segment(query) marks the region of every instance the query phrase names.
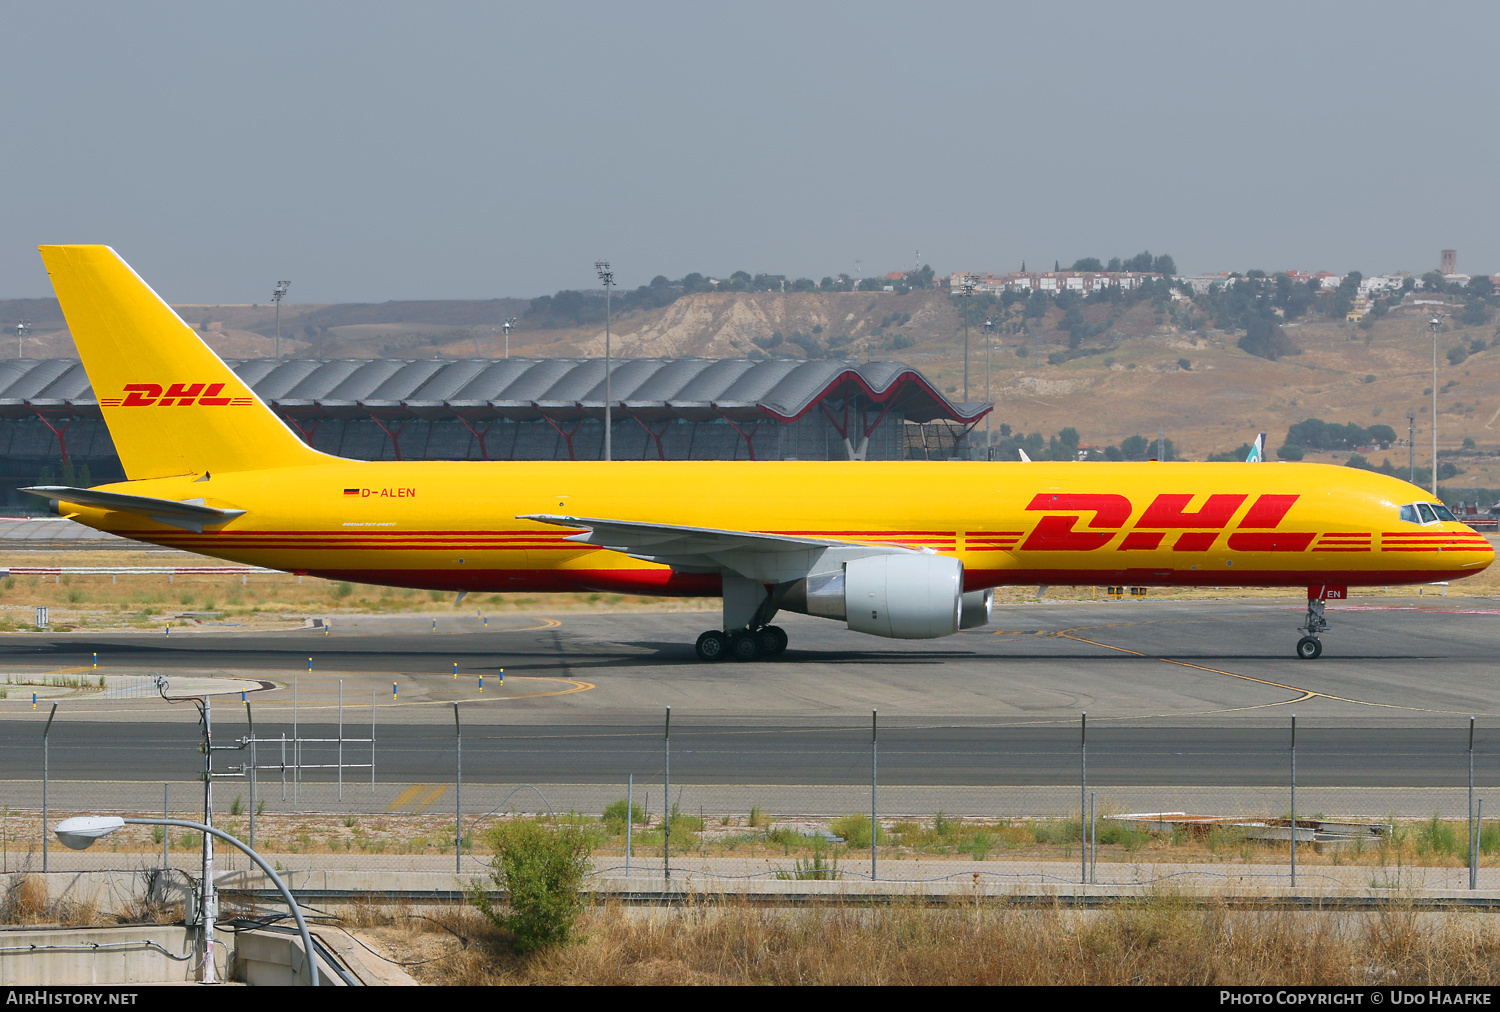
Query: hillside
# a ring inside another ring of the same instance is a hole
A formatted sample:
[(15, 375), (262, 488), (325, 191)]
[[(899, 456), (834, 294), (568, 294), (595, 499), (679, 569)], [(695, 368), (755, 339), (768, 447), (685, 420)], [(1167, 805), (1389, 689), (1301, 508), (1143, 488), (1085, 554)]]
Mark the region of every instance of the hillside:
[[(1286, 325), (1303, 352), (1272, 362), (1250, 356), (1235, 346), (1239, 335), (1202, 328), (1201, 321), (1156, 312), (1145, 302), (1132, 307), (1084, 306), (1095, 333), (1079, 357), (1052, 365), (1047, 358), (1069, 346), (1057, 309), (1043, 319), (1023, 320), (1018, 311), (998, 318), (991, 359), (994, 425), (1050, 435), (1067, 426), (1077, 428), (1085, 445), (1115, 444), (1136, 432), (1151, 437), (1161, 428), (1189, 460), (1230, 450), (1264, 430), (1278, 447), (1291, 424), (1309, 417), (1357, 425), (1388, 424), (1405, 438), (1408, 410), (1417, 412), (1417, 463), (1430, 457), (1427, 412), (1432, 352), (1426, 306), (1402, 308), (1367, 328), (1328, 320)], [(949, 395), (961, 400), (963, 324), (950, 296), (935, 289), (896, 293), (716, 293), (685, 296), (665, 307), (626, 314), (613, 323), (613, 350), (619, 356), (774, 356), (904, 360), (923, 370)], [(507, 314), (523, 318), (509, 339), (512, 356), (591, 356), (603, 354), (603, 327), (529, 329), (520, 299), (484, 302), (387, 303), (374, 306), (285, 306), (282, 316), (284, 355), (332, 357), (500, 356), (504, 344), (497, 324)], [(1451, 490), (1500, 486), (1500, 348), (1483, 350), (1452, 366), (1447, 350), (1498, 338), (1494, 326), (1462, 328), (1450, 319), (1439, 334), (1440, 449), (1458, 454), (1466, 436), (1477, 444), (1474, 452), (1449, 458), (1466, 472), (1443, 484)], [(219, 353), (232, 357), (271, 355), (274, 318), (270, 307), (181, 306), (177, 309)], [(52, 300), (0, 303), (0, 320), (30, 315), (35, 329), (25, 345), (28, 357), (76, 354)], [(969, 400), (984, 400), (984, 334), (972, 326)], [(1406, 466), (1406, 447), (1365, 451), (1372, 461)], [(1345, 462), (1346, 452), (1308, 455), (1308, 459)]]

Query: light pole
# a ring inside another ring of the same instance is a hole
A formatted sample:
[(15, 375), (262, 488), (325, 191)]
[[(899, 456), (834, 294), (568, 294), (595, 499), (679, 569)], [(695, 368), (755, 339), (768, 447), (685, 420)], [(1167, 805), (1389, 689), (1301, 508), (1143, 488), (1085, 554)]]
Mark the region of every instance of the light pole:
[(272, 298), (275, 305), (276, 319), (275, 357), (279, 360), (280, 356), (280, 344), (281, 334), (279, 322), (279, 307), (290, 283), (288, 280), (281, 280), (276, 283)]
[(1429, 324), (1432, 336), (1432, 370), (1433, 371), (1431, 409), (1432, 449), (1432, 497), (1437, 498), (1438, 479), (1437, 442), (1437, 384), (1438, 374), (1437, 337), (1441, 322), (1441, 316), (1435, 314), (1431, 319)]
[[(963, 373), (963, 400), (968, 403), (969, 397), (969, 324), (967, 307), (961, 303), (964, 323), (964, 350)], [(975, 289), (975, 285), (971, 276), (965, 275), (959, 295), (966, 299), (973, 296)]]
[(516, 325), (517, 319), (512, 317), (503, 321), (501, 327), (504, 337), (504, 358), (508, 359), (508, 340), (510, 331)]
[(453, 704), (454, 711), (456, 739), (456, 792), (455, 815), (455, 874), (461, 873), (462, 840), (462, 805), (461, 801), (462, 779), (462, 743), (459, 704), (456, 700)]
[[(991, 348), (995, 325), (993, 318), (987, 318), (983, 326), (986, 337), (986, 374), (985, 399), (988, 404), (991, 400)], [(986, 415), (986, 460), (992, 459), (992, 437), (991, 424), (993, 412), (993, 405)]]
[(613, 273), (609, 261), (601, 260), (594, 265), (599, 278), (604, 287), (606, 296), (606, 334), (604, 416), (604, 458), (607, 462), (612, 459), (611, 366), (611, 346), (610, 323), (611, 310), (610, 301), (611, 289), (614, 283)]
[(1408, 416), (1409, 422), (1409, 435), (1408, 439), (1409, 455), (1409, 482), (1414, 484), (1415, 476), (1415, 457), (1414, 430), (1415, 412), (1409, 412)]
[[(60, 842), (71, 849), (82, 850), (92, 845), (94, 841), (127, 825), (147, 825), (184, 828), (216, 837), (242, 851), (271, 879), (287, 903), (300, 932), (309, 971), (309, 984), (319, 986), (316, 954), (305, 921), (291, 892), (284, 882), (261, 856), (237, 838), (203, 823), (188, 820), (170, 819), (123, 818), (112, 816), (82, 816), (67, 819), (57, 825), (54, 831)], [(205, 967), (212, 966), (212, 939), (205, 939)], [(213, 973), (208, 970), (210, 982)]]
[(31, 321), (25, 317), (17, 323), (15, 328), (17, 339), (17, 355), (18, 359), (23, 358), (22, 347), (23, 337), (28, 333), (31, 328)]
[[(58, 704), (53, 702), (44, 728), (43, 737), (43, 820), (44, 827), (48, 817), (48, 789), (50, 777), (49, 762), (50, 729), (55, 718)], [(47, 840), (44, 832), (43, 837), (43, 873), (49, 872)]]

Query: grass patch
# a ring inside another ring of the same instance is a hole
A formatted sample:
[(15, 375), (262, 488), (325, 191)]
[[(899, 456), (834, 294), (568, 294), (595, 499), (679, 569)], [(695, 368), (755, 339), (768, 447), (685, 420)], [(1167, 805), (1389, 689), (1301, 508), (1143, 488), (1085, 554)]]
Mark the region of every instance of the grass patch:
[[(829, 823), (828, 829), (835, 835), (843, 838), (849, 847), (855, 849), (868, 849), (871, 845), (871, 821), (868, 815), (854, 814), (838, 818)], [(889, 842), (889, 835), (884, 828), (877, 826), (877, 843), (884, 845)]]

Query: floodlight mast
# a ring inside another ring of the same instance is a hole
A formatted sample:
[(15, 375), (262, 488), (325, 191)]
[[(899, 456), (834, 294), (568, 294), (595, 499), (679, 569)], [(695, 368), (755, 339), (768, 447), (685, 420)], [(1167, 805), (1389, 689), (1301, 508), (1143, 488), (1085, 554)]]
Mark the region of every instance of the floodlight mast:
[(1431, 319), (1429, 324), (1432, 336), (1432, 351), (1433, 374), (1431, 396), (1432, 464), (1431, 486), (1434, 499), (1438, 497), (1437, 422), (1437, 382), (1438, 374), (1437, 337), (1441, 322), (1441, 314), (1435, 314)]
[[(986, 347), (985, 363), (986, 367), (985, 397), (986, 403), (991, 403), (991, 347), (996, 326), (993, 318), (987, 318), (984, 324)], [(993, 404), (986, 414), (986, 459), (993, 459), (993, 450), (991, 424), (993, 412)]]
[(599, 278), (604, 287), (606, 298), (606, 333), (604, 411), (604, 460), (612, 460), (611, 368), (610, 297), (611, 289), (614, 284), (614, 277), (609, 260), (600, 260), (594, 265)]
[(1409, 422), (1409, 432), (1408, 441), (1409, 455), (1409, 482), (1415, 484), (1415, 457), (1414, 430), (1415, 412), (1409, 412), (1408, 416)]
[(23, 358), (22, 345), (23, 339), (31, 328), (31, 321), (25, 317), (18, 321), (15, 327), (17, 339), (17, 355), (18, 359)]
[(282, 280), (277, 282), (272, 296), (276, 314), (276, 329), (275, 356), (279, 361), (280, 355), (280, 347), (281, 333), (279, 321), (279, 311), (280, 305), (290, 284), (290, 280)]
[(501, 327), (504, 337), (504, 358), (508, 359), (509, 332), (516, 326), (517, 320), (514, 316), (503, 321)]
[[(964, 324), (963, 396), (963, 400), (968, 403), (969, 397), (969, 329), (968, 308), (966, 304), (962, 309)], [(973, 277), (966, 274), (961, 285), (961, 289), (958, 294), (966, 299), (971, 298), (975, 293), (975, 283)]]

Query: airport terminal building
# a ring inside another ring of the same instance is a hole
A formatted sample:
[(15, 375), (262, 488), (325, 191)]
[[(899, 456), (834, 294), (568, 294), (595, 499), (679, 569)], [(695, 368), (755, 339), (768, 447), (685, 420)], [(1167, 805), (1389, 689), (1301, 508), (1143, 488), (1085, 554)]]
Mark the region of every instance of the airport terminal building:
[[(616, 359), (610, 379), (613, 457), (618, 460), (949, 459), (969, 456), (968, 435), (992, 405), (950, 402), (921, 372), (897, 362), (683, 359)], [(233, 359), (227, 362), (310, 445), (329, 454), (368, 460), (601, 460), (605, 396), (603, 359), (508, 359)], [(21, 360), (0, 363), (0, 478), (6, 507), (32, 509), (36, 504), (14, 489), (31, 484), (98, 484), (125, 478), (86, 375), (77, 359)]]

